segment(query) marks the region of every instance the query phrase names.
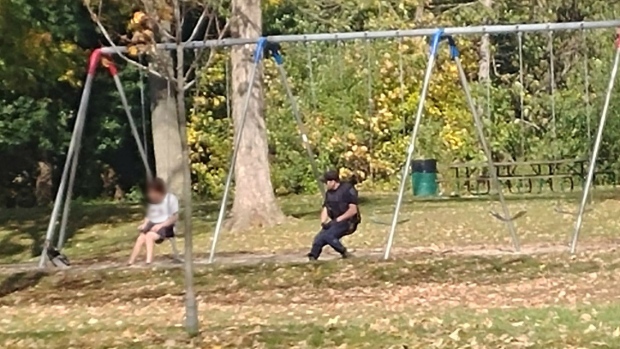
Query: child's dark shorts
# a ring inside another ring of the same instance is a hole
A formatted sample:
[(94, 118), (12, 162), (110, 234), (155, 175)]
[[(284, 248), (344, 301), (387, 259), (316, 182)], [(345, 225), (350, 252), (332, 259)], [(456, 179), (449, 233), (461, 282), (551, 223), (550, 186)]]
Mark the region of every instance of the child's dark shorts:
[[(156, 232), (160, 237), (159, 239), (155, 241), (158, 245), (159, 244), (166, 240), (164, 239), (172, 238), (175, 236), (174, 229), (174, 225), (171, 226), (162, 228), (158, 231)], [(157, 224), (150, 222), (149, 221), (141, 231), (142, 234), (146, 234)]]

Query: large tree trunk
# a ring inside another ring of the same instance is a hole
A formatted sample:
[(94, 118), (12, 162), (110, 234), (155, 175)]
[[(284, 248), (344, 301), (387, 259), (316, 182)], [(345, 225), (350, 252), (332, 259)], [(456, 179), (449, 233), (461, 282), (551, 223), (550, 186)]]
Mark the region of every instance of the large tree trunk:
[[(180, 127), (177, 111), (175, 91), (175, 66), (170, 52), (165, 50), (158, 50), (155, 55), (151, 57), (149, 67), (151, 71), (156, 71), (171, 81), (149, 74), (150, 97), (151, 103), (151, 123), (155, 164), (155, 174), (166, 182), (169, 190), (179, 196), (183, 190), (183, 170), (182, 145), (179, 133)], [(153, 2), (143, 1), (148, 14), (153, 17), (157, 15)], [(164, 20), (159, 23), (159, 27), (170, 33), (172, 28), (172, 22)]]
[(156, 170), (155, 172), (157, 176), (165, 180), (169, 188), (173, 193), (180, 194), (183, 188), (183, 178), (181, 148), (182, 148), (181, 141), (179, 134), (179, 124), (177, 116), (176, 103), (174, 87), (170, 88), (168, 82), (151, 74), (149, 78), (149, 83), (151, 87), (151, 116), (152, 134), (154, 151)]
[[(175, 92), (175, 82), (171, 81), (149, 74), (149, 82), (151, 89), (151, 120), (156, 176), (162, 178), (167, 184), (170, 191), (178, 195), (183, 192), (183, 179), (182, 144), (179, 132), (180, 128)], [(175, 75), (175, 66), (169, 51), (160, 50), (152, 60), (149, 68), (172, 80)], [(159, 25), (170, 33), (171, 27), (171, 22), (163, 21)]]
[[(227, 226), (234, 231), (243, 230), (255, 226), (270, 226), (281, 222), (285, 218), (277, 203), (271, 181), (268, 154), (267, 132), (264, 117), (262, 71), (260, 65), (254, 83), (251, 89), (251, 97), (248, 108), (246, 120), (235, 166), (235, 193), (232, 211), (232, 217)], [(232, 99), (234, 128), (236, 134), (241, 131), (240, 126), (243, 116), (244, 103), (249, 86), (249, 80), (253, 64), (254, 44), (244, 46), (235, 46), (231, 49), (233, 94)], [(232, 0), (231, 33), (233, 37), (242, 38), (256, 38), (262, 36), (262, 23), (261, 4), (260, 0)]]

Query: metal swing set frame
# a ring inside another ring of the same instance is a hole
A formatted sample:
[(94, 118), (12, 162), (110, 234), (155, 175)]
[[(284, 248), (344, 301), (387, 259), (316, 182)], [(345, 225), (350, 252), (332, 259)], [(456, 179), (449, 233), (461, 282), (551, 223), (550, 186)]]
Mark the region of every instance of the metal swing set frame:
[[(234, 166), (247, 115), (251, 93), (260, 63), (266, 53), (274, 59), (282, 83), (284, 87), (305, 148), (322, 195), (325, 191), (319, 178), (319, 171), (295, 97), (288, 83), (279, 44), (289, 42), (298, 42), (364, 40), (413, 37), (431, 37), (430, 53), (406, 158), (402, 174), (393, 216), (383, 256), (388, 260), (393, 245), (408, 175), (423, 114), (425, 101), (440, 43), (446, 41), (450, 50), (450, 56), (457, 68), (459, 77), (474, 123), (481, 147), (487, 159), (492, 181), (496, 188), (501, 188), (491, 156), (491, 151), (484, 134), (482, 121), (472, 97), (467, 77), (460, 61), (459, 52), (453, 37), (459, 35), (483, 35), (514, 33), (615, 28), (620, 27), (620, 20), (610, 21), (504, 25), (385, 31), (300, 35), (284, 35), (251, 39), (227, 39), (187, 42), (182, 45), (187, 49), (216, 48), (239, 45), (256, 45), (253, 68), (250, 74), (239, 130), (235, 135), (233, 151), (210, 251), (209, 262), (214, 262), (217, 242), (221, 232), (234, 171)], [(59, 236), (56, 247), (59, 251), (64, 245), (73, 189), (77, 170), (79, 153), (90, 95), (95, 74), (100, 62), (107, 68), (115, 83), (148, 178), (152, 178), (153, 174), (149, 166), (146, 152), (135, 123), (116, 67), (108, 56), (125, 53), (128, 47), (112, 46), (94, 50), (89, 59), (87, 74), (61, 178), (46, 233), (44, 248), (39, 261), (39, 267), (44, 267), (47, 259), (47, 248), (52, 246), (57, 225), (59, 225)], [(570, 244), (570, 252), (575, 254), (577, 242), (593, 179), (612, 93), (620, 62), (620, 40), (617, 40), (615, 57), (597, 133), (591, 153), (587, 176)], [(511, 216), (501, 189), (497, 193), (503, 215), (499, 217), (506, 225), (516, 252), (520, 251), (518, 236), (513, 222), (519, 214)], [(157, 44), (157, 49), (172, 50), (178, 46), (174, 43)], [(174, 243), (173, 250), (178, 256)]]

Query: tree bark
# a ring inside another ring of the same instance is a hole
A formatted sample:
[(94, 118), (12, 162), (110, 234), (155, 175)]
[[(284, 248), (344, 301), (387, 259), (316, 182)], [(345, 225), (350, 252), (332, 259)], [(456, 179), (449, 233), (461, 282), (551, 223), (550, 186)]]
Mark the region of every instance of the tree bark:
[[(149, 77), (149, 84), (151, 88), (151, 117), (152, 133), (156, 171), (156, 175), (166, 181), (171, 192), (178, 194), (182, 193), (183, 187), (183, 182), (182, 159), (181, 150), (182, 146), (179, 134), (179, 124), (177, 116), (177, 106), (176, 99), (174, 94), (175, 88), (170, 86), (166, 80), (155, 76), (151, 74)], [(154, 68), (152, 70), (161, 71), (163, 70)], [(163, 55), (167, 55), (167, 52), (162, 52)]]
[[(228, 228), (234, 231), (244, 230), (256, 226), (262, 227), (277, 224), (283, 221), (285, 217), (277, 203), (271, 181), (268, 154), (268, 142), (264, 116), (262, 72), (263, 67), (259, 66), (254, 84), (251, 88), (251, 95), (247, 111), (247, 116), (235, 166), (235, 193), (232, 211), (232, 217), (227, 223)], [(233, 46), (231, 52), (233, 92), (232, 96), (233, 118), (235, 134), (241, 131), (240, 126), (242, 121), (246, 96), (249, 86), (249, 79), (253, 65), (253, 56), (255, 45)], [(262, 23), (261, 4), (260, 0), (232, 0), (231, 33), (233, 37), (242, 38), (255, 38), (262, 35)]]
[(420, 1), (416, 7), (415, 17), (414, 21), (415, 20), (416, 25), (420, 24), (422, 21), (424, 16), (425, 4), (426, 1)]
[(35, 187), (35, 194), (38, 205), (46, 205), (52, 201), (52, 186), (53, 188), (52, 177), (53, 169), (52, 165), (49, 161), (45, 160), (37, 162), (38, 170)]
[[(480, 82), (486, 82), (490, 77), (490, 66), (491, 62), (490, 57), (491, 52), (490, 42), (490, 38), (488, 34), (487, 34), (482, 37), (480, 44), (479, 51), (479, 66), (478, 77)], [(488, 12), (492, 10), (493, 0), (482, 0), (483, 6), (487, 7)], [(486, 18), (484, 22), (488, 22), (488, 18)]]
[[(165, 50), (158, 50), (157, 55), (149, 65), (152, 70), (158, 72), (172, 81), (149, 74), (149, 83), (151, 87), (151, 120), (156, 176), (162, 178), (167, 184), (170, 191), (178, 195), (183, 192), (183, 182), (182, 141), (179, 133), (180, 125), (177, 113), (177, 102), (175, 94), (176, 89), (174, 85), (175, 69), (171, 53)], [(158, 25), (169, 33), (172, 27), (170, 21), (163, 21)]]

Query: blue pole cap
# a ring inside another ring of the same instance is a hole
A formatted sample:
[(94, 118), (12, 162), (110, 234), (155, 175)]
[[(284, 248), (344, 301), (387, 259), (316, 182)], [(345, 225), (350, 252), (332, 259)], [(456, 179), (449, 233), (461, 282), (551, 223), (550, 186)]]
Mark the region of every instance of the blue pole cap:
[(444, 30), (443, 28), (439, 28), (436, 33), (433, 35), (431, 43), (431, 56), (435, 56), (436, 55), (439, 44), (443, 36)]
[(264, 37), (262, 37), (258, 40), (254, 55), (254, 63), (258, 63), (262, 58), (264, 49), (267, 42), (267, 39)]

